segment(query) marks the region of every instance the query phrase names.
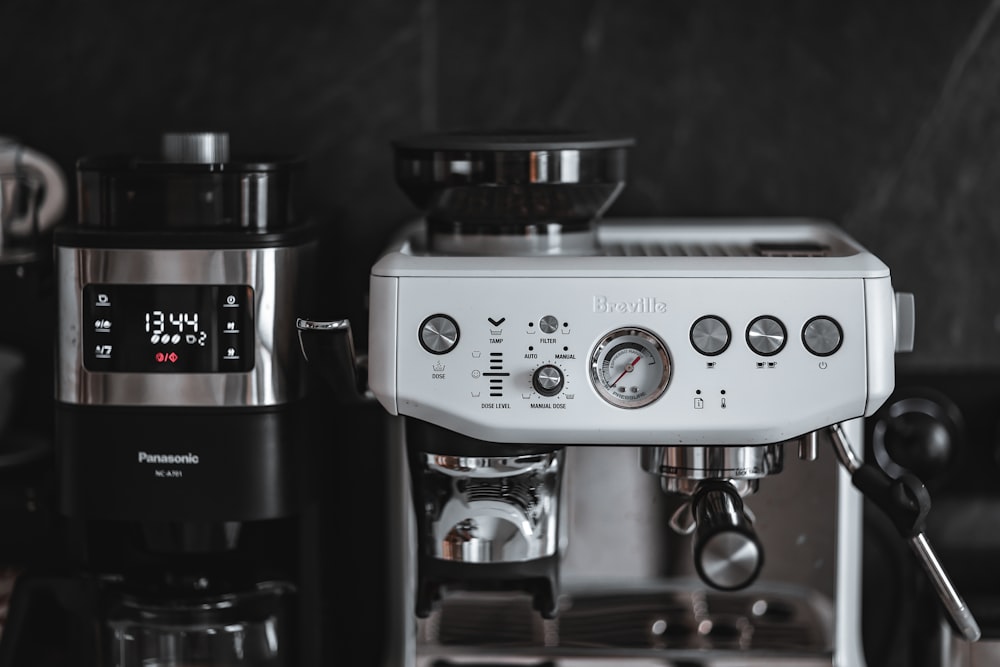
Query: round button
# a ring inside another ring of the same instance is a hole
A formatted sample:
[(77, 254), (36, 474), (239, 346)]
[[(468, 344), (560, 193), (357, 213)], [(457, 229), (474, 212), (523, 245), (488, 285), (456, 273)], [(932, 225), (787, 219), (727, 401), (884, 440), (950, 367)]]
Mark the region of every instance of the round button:
[(771, 316), (761, 316), (754, 319), (747, 328), (746, 339), (748, 344), (753, 351), (762, 356), (773, 356), (782, 350), (786, 342), (787, 334), (784, 326), (778, 319)]
[(731, 338), (731, 332), (725, 321), (718, 317), (710, 315), (706, 315), (695, 321), (690, 330), (690, 340), (695, 349), (702, 354), (708, 356), (714, 356), (720, 354), (728, 348)]
[(553, 333), (558, 329), (559, 323), (557, 318), (551, 315), (545, 315), (539, 322), (539, 327), (543, 333), (549, 334)]
[(542, 366), (535, 370), (532, 377), (532, 383), (533, 387), (540, 395), (550, 397), (559, 393), (562, 389), (564, 385), (564, 377), (561, 369), (554, 365), (548, 364)]
[(843, 339), (843, 334), (840, 326), (834, 319), (824, 316), (818, 316), (807, 321), (802, 331), (802, 340), (805, 347), (813, 354), (819, 356), (828, 356), (834, 354), (841, 346)]
[(421, 345), (424, 349), (433, 354), (444, 354), (450, 351), (457, 345), (460, 335), (458, 326), (454, 319), (446, 315), (436, 314), (425, 319), (419, 327), (418, 338)]

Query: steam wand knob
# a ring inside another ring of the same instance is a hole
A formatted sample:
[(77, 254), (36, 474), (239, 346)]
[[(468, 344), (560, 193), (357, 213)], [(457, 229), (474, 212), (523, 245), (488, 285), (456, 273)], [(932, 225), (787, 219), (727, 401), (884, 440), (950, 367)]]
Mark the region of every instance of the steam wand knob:
[(885, 512), (896, 528), (908, 542), (931, 581), (954, 627), (967, 641), (974, 642), (980, 638), (981, 630), (967, 605), (954, 587), (925, 535), (925, 520), (930, 508), (930, 496), (921, 481), (911, 474), (905, 473), (894, 479), (876, 466), (866, 463), (853, 451), (848, 438), (840, 424), (835, 424), (829, 429), (832, 442), (838, 459), (851, 475), (853, 485)]
[(720, 590), (731, 591), (743, 589), (755, 581), (763, 564), (763, 549), (749, 518), (739, 493), (727, 480), (707, 480), (700, 483), (690, 502), (690, 508), (694, 518), (693, 543), (693, 557), (696, 569), (703, 581)]

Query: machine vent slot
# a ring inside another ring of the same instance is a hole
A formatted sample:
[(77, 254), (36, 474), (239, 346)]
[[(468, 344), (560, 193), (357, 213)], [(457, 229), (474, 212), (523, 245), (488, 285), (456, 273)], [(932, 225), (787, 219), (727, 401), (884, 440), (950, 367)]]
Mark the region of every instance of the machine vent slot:
[(811, 242), (772, 242), (770, 243), (756, 243), (753, 247), (756, 256), (767, 257), (828, 257), (832, 253), (828, 245)]
[(660, 257), (740, 257), (753, 256), (750, 248), (736, 244), (696, 243), (681, 244), (677, 243), (634, 243), (611, 246), (606, 249), (609, 256)]
[(623, 256), (628, 257), (829, 257), (833, 253), (828, 245), (810, 242), (762, 242), (753, 244), (697, 243), (629, 243), (610, 245), (603, 248), (608, 256), (617, 257)]

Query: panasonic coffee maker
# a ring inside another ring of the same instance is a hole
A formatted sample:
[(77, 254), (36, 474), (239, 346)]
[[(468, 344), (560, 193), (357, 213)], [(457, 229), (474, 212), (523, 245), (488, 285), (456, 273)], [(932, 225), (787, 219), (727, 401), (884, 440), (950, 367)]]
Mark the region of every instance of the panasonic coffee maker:
[(614, 219), (604, 215), (623, 187), (631, 138), (570, 132), (442, 133), (394, 142), (396, 180), (422, 214), (401, 230), (371, 269), (367, 350), (356, 351), (349, 320), (298, 319), (303, 355), (358, 400), (378, 400), (390, 417), (385, 486), (393, 499), (387, 539), (391, 620), (386, 664), (426, 667), (521, 665), (566, 667), (620, 665), (863, 665), (860, 617), (863, 491), (890, 519), (931, 577), (944, 614), (967, 641), (979, 637), (976, 622), (934, 555), (922, 528), (930, 500), (915, 477), (891, 478), (863, 460), (863, 423), (894, 390), (894, 355), (912, 347), (913, 296), (893, 291), (889, 269), (835, 225), (808, 219)]
[(57, 229), (54, 241), (58, 291), (55, 400), (56, 505), (64, 551), (18, 583), (0, 650), (0, 663), (21, 666), (54, 664), (85, 666), (295, 666), (316, 664), (318, 640), (316, 522), (308, 443), (308, 395), (293, 318), (311, 299), (309, 279), (316, 243), (313, 226), (303, 213), (298, 190), (304, 166), (298, 158), (231, 153), (228, 134), (212, 132), (163, 134), (160, 155), (98, 155), (77, 161), (78, 221)]

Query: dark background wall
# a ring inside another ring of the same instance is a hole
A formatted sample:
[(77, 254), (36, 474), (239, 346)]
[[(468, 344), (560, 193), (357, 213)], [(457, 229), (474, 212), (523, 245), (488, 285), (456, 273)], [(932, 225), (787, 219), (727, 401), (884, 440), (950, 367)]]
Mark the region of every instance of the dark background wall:
[[(744, 2), (653, 0), (446, 0), (338, 2), (157, 2), (61, 3), (42, 0), (6, 0), (0, 8), (0, 131), (55, 157), (73, 180), (75, 158), (98, 152), (154, 153), (164, 130), (215, 129), (229, 131), (235, 151), (297, 153), (309, 160), (307, 195), (310, 211), (324, 226), (324, 262), (316, 279), (324, 299), (320, 318), (350, 317), (364, 331), (367, 270), (393, 230), (416, 212), (393, 183), (390, 139), (439, 128), (557, 126), (632, 134), (638, 143), (630, 155), (628, 186), (608, 215), (705, 216), (811, 216), (837, 221), (892, 268), (896, 288), (917, 296), (916, 350), (899, 362), (926, 367), (989, 366), (1000, 363), (1000, 272), (997, 268), (1000, 229), (1000, 1)], [(356, 414), (333, 412), (330, 448), (356, 469), (336, 472), (363, 488), (369, 443), (341, 437)], [(341, 497), (345, 511), (363, 515), (371, 508), (362, 494)], [(376, 617), (360, 613), (357, 624)]]
[(907, 363), (938, 365), (1000, 362), (1000, 272), (994, 270), (1000, 227), (993, 214), (1000, 176), (1000, 26), (995, 2), (897, 1), (798, 2), (528, 1), (443, 0), (342, 2), (80, 3), (9, 0), (0, 5), (0, 60), (3, 64), (0, 130), (56, 157), (71, 177), (77, 156), (103, 152), (154, 152), (162, 130), (224, 128), (238, 149), (297, 153), (309, 159), (311, 212), (326, 225), (330, 242), (323, 276), (331, 316), (362, 318), (366, 270), (391, 230), (415, 211), (392, 182), (390, 139), (415, 132), (463, 127), (563, 126), (635, 135), (628, 186), (608, 215), (785, 215), (822, 217), (837, 221), (890, 265), (897, 289), (915, 292), (918, 310), (917, 344)]

